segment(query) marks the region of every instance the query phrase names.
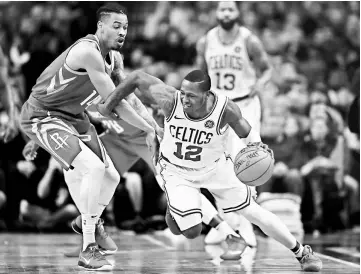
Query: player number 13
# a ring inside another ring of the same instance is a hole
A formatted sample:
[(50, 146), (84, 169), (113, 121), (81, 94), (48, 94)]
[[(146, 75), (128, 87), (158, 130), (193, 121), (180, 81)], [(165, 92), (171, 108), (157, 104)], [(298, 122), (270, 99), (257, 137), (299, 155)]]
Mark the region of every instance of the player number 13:
[(177, 150), (177, 151), (173, 153), (177, 158), (181, 159), (188, 160), (196, 162), (201, 160), (201, 156), (200, 154), (202, 151), (202, 147), (195, 146), (193, 145), (189, 145), (185, 147), (186, 151), (184, 155), (184, 157), (182, 153), (182, 145), (184, 145), (180, 142), (176, 142)]
[(218, 72), (216, 73), (217, 83), (217, 89), (232, 90), (234, 89), (235, 85), (235, 75), (230, 73), (222, 74)]

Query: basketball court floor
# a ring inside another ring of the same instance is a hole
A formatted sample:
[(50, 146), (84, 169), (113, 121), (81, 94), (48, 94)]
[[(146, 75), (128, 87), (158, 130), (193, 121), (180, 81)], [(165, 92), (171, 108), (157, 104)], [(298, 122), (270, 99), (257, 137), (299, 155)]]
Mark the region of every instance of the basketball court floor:
[[(298, 262), (293, 256), (293, 254), (275, 241), (259, 237), (257, 249), (250, 250), (240, 261), (220, 261), (219, 256), (222, 252), (221, 246), (204, 246), (203, 237), (193, 240), (186, 240), (180, 236), (174, 236), (165, 232), (158, 232), (150, 234), (136, 235), (124, 232), (113, 231), (109, 234), (114, 238), (120, 249), (116, 254), (108, 257), (115, 266), (113, 271), (108, 273), (135, 273), (160, 274), (167, 273), (171, 274), (200, 273), (250, 273), (254, 274), (263, 273), (285, 273), (289, 274), (302, 272)], [(73, 250), (79, 244), (80, 236), (73, 234), (0, 234), (0, 273), (95, 273), (82, 270), (77, 267), (77, 258), (66, 258), (62, 252)], [(323, 261), (323, 269), (321, 273), (360, 273), (360, 255), (359, 251), (360, 241), (359, 231), (346, 231), (336, 234), (320, 236), (316, 239), (306, 235), (304, 242), (310, 244)]]

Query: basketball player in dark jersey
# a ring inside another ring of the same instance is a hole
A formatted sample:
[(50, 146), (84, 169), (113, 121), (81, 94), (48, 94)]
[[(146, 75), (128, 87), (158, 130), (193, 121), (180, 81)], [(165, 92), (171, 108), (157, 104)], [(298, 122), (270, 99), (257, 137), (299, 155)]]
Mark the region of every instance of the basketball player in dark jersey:
[[(107, 98), (115, 88), (110, 76), (115, 64), (114, 60), (119, 53), (119, 49), (123, 46), (128, 26), (127, 16), (117, 3), (110, 3), (100, 8), (97, 12), (98, 21), (96, 34), (87, 36), (78, 40), (49, 65), (38, 78), (29, 98), (22, 107), (21, 120), (21, 127), (28, 137), (51, 154), (64, 168), (64, 175), (71, 195), (82, 216), (83, 248), (79, 256), (78, 266), (90, 270), (109, 270), (113, 267), (100, 252), (96, 240), (110, 237), (102, 237), (104, 230), (103, 226), (98, 221), (101, 214), (110, 201), (119, 182), (119, 175), (84, 111), (94, 100)], [(146, 141), (149, 146), (154, 152), (156, 135), (155, 133), (156, 123), (144, 106), (133, 97), (127, 101), (123, 100), (116, 107), (118, 116), (147, 133)]]

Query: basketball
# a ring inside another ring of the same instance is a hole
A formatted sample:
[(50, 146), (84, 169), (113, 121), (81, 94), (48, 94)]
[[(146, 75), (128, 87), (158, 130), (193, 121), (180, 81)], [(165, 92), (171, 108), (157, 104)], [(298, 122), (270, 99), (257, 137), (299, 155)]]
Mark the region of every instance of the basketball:
[(249, 186), (259, 186), (265, 183), (271, 178), (273, 171), (274, 164), (274, 160), (271, 155), (268, 151), (260, 147), (253, 146), (249, 146), (241, 150), (237, 155), (235, 159), (234, 166), (234, 170), (237, 177), (241, 182)]

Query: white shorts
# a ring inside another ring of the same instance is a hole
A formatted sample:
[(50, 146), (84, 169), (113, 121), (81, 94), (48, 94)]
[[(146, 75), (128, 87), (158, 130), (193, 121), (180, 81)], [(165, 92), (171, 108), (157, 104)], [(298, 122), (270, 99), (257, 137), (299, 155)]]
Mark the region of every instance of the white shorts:
[[(261, 121), (261, 105), (260, 100), (258, 96), (254, 96), (254, 97), (240, 101), (236, 102), (242, 113), (242, 115), (255, 130), (260, 133)], [(227, 144), (227, 151), (230, 155), (233, 160), (234, 160), (239, 151), (248, 145), (246, 144), (245, 139), (240, 139), (234, 132), (232, 128), (230, 128), (229, 136), (229, 140)]]
[(251, 191), (249, 187), (239, 181), (234, 172), (232, 160), (223, 155), (215, 164), (213, 168), (209, 168), (205, 171), (201, 170), (190, 170), (176, 166), (163, 159), (159, 160), (160, 175), (164, 182), (163, 188), (167, 196), (170, 212), (181, 230), (183, 231), (202, 222), (201, 199), (200, 188), (206, 188), (212, 193), (216, 200), (218, 205), (222, 208), (225, 213), (241, 210), (250, 204), (251, 195)]

